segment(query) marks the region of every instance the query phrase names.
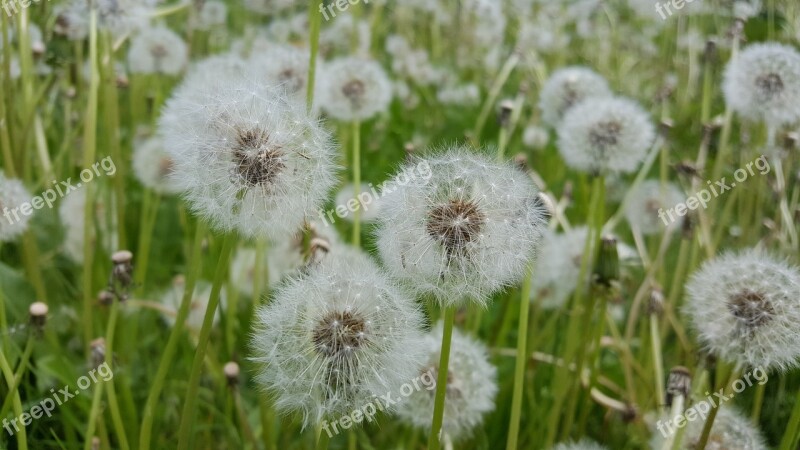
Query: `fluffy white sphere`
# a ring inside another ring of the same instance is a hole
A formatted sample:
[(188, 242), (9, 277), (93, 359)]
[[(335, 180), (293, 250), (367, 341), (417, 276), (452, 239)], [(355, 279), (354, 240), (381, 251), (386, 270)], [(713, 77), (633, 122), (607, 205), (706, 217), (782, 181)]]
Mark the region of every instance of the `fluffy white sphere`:
[(760, 367), (765, 370), (774, 369), (782, 370), (797, 366), (800, 355), (800, 270), (757, 250), (750, 249), (739, 253), (728, 253), (707, 262), (693, 275), (687, 285), (688, 298), (684, 309), (701, 343), (713, 354), (740, 367)]
[(158, 125), (166, 148), (175, 163), (171, 174), (193, 210), (211, 222), (214, 227), (224, 230), (236, 229), (248, 236), (262, 235), (280, 239), (300, 228), (306, 217), (317, 213), (335, 181), (335, 150), (329, 133), (313, 118), (306, 113), (304, 105), (283, 95), (280, 90), (242, 76), (216, 81), (194, 76), (168, 101)]
[[(537, 198), (538, 190), (527, 175), (509, 164), (496, 163), (485, 155), (473, 153), (467, 148), (456, 147), (409, 165), (382, 193), (378, 247), (382, 260), (393, 275), (404, 282), (418, 295), (432, 294), (442, 305), (455, 305), (470, 299), (483, 304), (492, 293), (519, 281), (534, 257), (544, 228), (544, 210)], [(423, 163), (428, 166), (431, 177), (425, 178), (403, 176)]]
[(567, 110), (576, 104), (588, 98), (597, 97), (611, 97), (612, 93), (605, 78), (589, 68), (576, 66), (559, 69), (547, 79), (540, 92), (539, 107), (541, 111), (543, 122), (554, 128), (558, 126)]
[(281, 411), (300, 411), (306, 424), (317, 423), (326, 418), (335, 419), (376, 400), (376, 396), (400, 392), (400, 386), (413, 380), (419, 373), (423, 360), (422, 327), (424, 319), (415, 302), (397, 289), (367, 256), (353, 249), (318, 267), (302, 277), (290, 280), (278, 290), (273, 301), (258, 311), (252, 341), (255, 361), (264, 365), (257, 375), (258, 382), (274, 394), (276, 408)]
[(180, 36), (165, 26), (158, 26), (143, 30), (132, 39), (128, 54), (128, 64), (131, 73), (152, 74), (157, 73), (175, 76), (181, 73), (187, 65), (189, 56), (187, 45)]
[[(85, 228), (84, 211), (86, 203), (86, 189), (82, 188), (75, 191), (69, 192), (59, 206), (59, 216), (65, 231), (63, 246), (64, 253), (74, 262), (79, 264), (83, 262), (84, 256)], [(98, 244), (98, 233), (100, 237), (99, 244), (108, 253), (117, 248), (118, 237), (116, 233), (116, 217), (114, 213), (113, 206), (109, 206), (103, 191), (94, 191), (94, 223), (89, 226), (92, 249), (96, 248)]]
[(346, 57), (337, 59), (327, 64), (320, 80), (320, 103), (324, 110), (331, 116), (337, 119), (345, 121), (365, 120), (388, 110), (392, 97), (392, 83), (381, 66), (373, 60), (356, 57)]
[[(495, 409), (495, 398), (498, 392), (496, 368), (490, 363), (488, 351), (484, 344), (471, 338), (457, 329), (453, 329), (447, 381), (445, 406), (442, 429), (452, 440), (458, 441), (469, 437), (474, 429), (482, 423), (484, 416)], [(442, 325), (441, 322), (425, 336), (426, 361), (420, 371), (424, 388), (415, 391), (399, 403), (397, 414), (401, 419), (417, 427), (430, 431), (433, 412), (441, 349)]]
[(630, 172), (635, 170), (644, 158), (655, 137), (655, 131), (648, 114), (636, 102), (623, 98), (590, 98), (579, 103), (568, 110), (558, 128), (558, 143), (559, 151), (567, 164), (577, 170), (603, 174), (611, 172)]
[[(732, 406), (723, 406), (719, 409), (713, 424), (706, 448), (706, 450), (726, 450), (730, 449), (743, 450), (764, 450), (768, 448), (760, 431), (748, 418)], [(680, 447), (681, 450), (695, 450), (700, 440), (705, 422), (701, 417), (687, 422)], [(650, 448), (654, 450), (662, 450), (665, 439), (661, 432), (656, 432), (651, 439)]]
[(664, 185), (658, 180), (648, 180), (643, 182), (632, 194), (625, 208), (625, 215), (631, 227), (637, 229), (646, 235), (661, 233), (666, 229), (673, 230), (679, 225), (679, 221), (670, 222), (666, 225), (659, 215), (659, 210), (667, 219), (666, 210), (673, 208), (678, 204), (685, 201), (686, 197), (680, 189), (673, 183), (667, 181)]
[(132, 158), (132, 168), (137, 179), (146, 187), (156, 192), (163, 194), (174, 194), (181, 191), (170, 174), (174, 168), (174, 161), (166, 151), (161, 138), (157, 136), (153, 136), (138, 143), (134, 146)]
[(0, 171), (0, 215), (0, 242), (6, 242), (14, 240), (24, 233), (32, 216), (23, 214), (19, 209), (22, 204), (31, 201), (32, 197), (21, 181), (14, 179), (8, 178)]
[(795, 123), (800, 119), (800, 53), (792, 47), (776, 43), (752, 44), (746, 48), (726, 66), (723, 88), (726, 101), (731, 108), (744, 117), (754, 120), (762, 120), (773, 126)]

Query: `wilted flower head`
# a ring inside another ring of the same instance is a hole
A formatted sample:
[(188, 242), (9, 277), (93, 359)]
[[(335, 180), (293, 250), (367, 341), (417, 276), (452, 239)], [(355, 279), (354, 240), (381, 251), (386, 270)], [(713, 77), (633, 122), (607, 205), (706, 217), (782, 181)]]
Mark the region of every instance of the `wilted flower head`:
[(27, 230), (28, 222), (32, 216), (23, 214), (19, 209), (22, 204), (31, 201), (32, 197), (20, 180), (7, 178), (0, 171), (0, 215), (0, 242), (7, 242), (15, 239)]
[(679, 203), (684, 201), (686, 197), (676, 185), (670, 182), (661, 183), (657, 180), (648, 180), (641, 183), (632, 193), (625, 210), (625, 215), (632, 228), (638, 229), (642, 233), (646, 235), (660, 233), (666, 228), (674, 229), (680, 222), (671, 222), (666, 226), (660, 217), (664, 210), (673, 208)]
[(162, 139), (158, 136), (152, 136), (136, 144), (134, 147), (132, 159), (132, 168), (137, 179), (146, 187), (156, 192), (164, 194), (173, 194), (181, 192), (175, 181), (170, 175), (174, 167), (174, 161), (166, 151)]
[(422, 160), (429, 168), (429, 179), (409, 179), (401, 174), (383, 190), (378, 246), (382, 260), (393, 275), (402, 280), (417, 294), (431, 294), (443, 305), (452, 305), (471, 299), (483, 304), (493, 292), (519, 281), (535, 254), (544, 226), (544, 211), (537, 198), (538, 191), (528, 176), (509, 164), (499, 164), (481, 154), (473, 154), (467, 148), (456, 147)]
[(588, 98), (597, 97), (611, 97), (612, 93), (605, 78), (588, 68), (575, 66), (557, 70), (548, 79), (542, 87), (540, 94), (539, 107), (542, 113), (542, 121), (552, 127), (557, 127), (565, 114), (571, 107)]
[(734, 59), (730, 61), (726, 69), (723, 89), (727, 103), (736, 112), (749, 119), (762, 120), (773, 126), (779, 126), (800, 121), (800, 54), (792, 47), (776, 43), (752, 44), (746, 48)]
[(199, 76), (187, 81), (167, 104), (159, 124), (165, 147), (174, 161), (172, 176), (183, 191), (193, 210), (205, 217), (216, 227), (225, 230), (237, 229), (249, 236), (260, 234), (275, 238), (280, 237), (299, 229), (307, 216), (316, 213), (334, 182), (334, 149), (330, 136), (315, 119), (308, 116), (302, 104), (286, 97), (277, 89), (243, 77), (231, 77), (217, 83)]
[(188, 62), (188, 47), (180, 36), (165, 26), (157, 26), (143, 30), (132, 39), (128, 55), (128, 62), (131, 73), (138, 73), (149, 74), (158, 73), (170, 75), (177, 75), (184, 70)]
[(328, 114), (337, 119), (346, 121), (365, 120), (388, 110), (392, 97), (392, 84), (382, 67), (376, 61), (355, 57), (346, 57), (332, 61), (327, 65), (323, 76), (319, 81), (324, 84), (320, 87), (321, 105)]
[(254, 360), (264, 365), (258, 374), (259, 383), (274, 393), (276, 409), (283, 411), (301, 411), (305, 423), (317, 423), (324, 418), (348, 413), (354, 409), (375, 401), (375, 397), (391, 392), (400, 393), (400, 386), (418, 376), (423, 357), (422, 336), (423, 318), (414, 301), (397, 289), (367, 256), (353, 249), (348, 249), (333, 262), (320, 265), (305, 276), (290, 280), (279, 289), (273, 301), (258, 311), (256, 329), (252, 337)]
[[(485, 415), (495, 409), (495, 399), (498, 390), (497, 381), (497, 370), (490, 362), (486, 346), (454, 328), (452, 337), (446, 391), (445, 409), (443, 418), (442, 431), (455, 441), (468, 437), (475, 428), (481, 424)], [(416, 427), (430, 430), (440, 361), (442, 330), (441, 322), (424, 336), (425, 359), (419, 374), (423, 389), (416, 390), (400, 404), (397, 413), (400, 418)]]
[[(764, 450), (768, 448), (760, 431), (752, 422), (734, 407), (724, 405), (718, 409), (705, 450), (726, 450), (730, 449), (743, 450)], [(687, 420), (680, 448), (682, 450), (695, 450), (698, 446), (706, 420)], [(655, 432), (650, 443), (652, 450), (662, 449), (665, 439), (661, 432)]]
[[(212, 288), (211, 284), (202, 280), (197, 280), (190, 304), (188, 315), (185, 322), (185, 326), (191, 331), (197, 333), (202, 327), (206, 310), (209, 302)], [(185, 278), (180, 275), (173, 279), (171, 287), (164, 292), (160, 298), (161, 303), (166, 309), (161, 315), (170, 326), (174, 325), (186, 288)], [(220, 309), (225, 308), (226, 302), (226, 295), (224, 286), (220, 292), (218, 308), (215, 312), (212, 325), (216, 325), (220, 316)]]
[(707, 262), (693, 275), (687, 285), (688, 299), (685, 310), (701, 343), (712, 353), (739, 366), (761, 367), (765, 369), (785, 369), (796, 366), (800, 355), (800, 273), (796, 268), (756, 250), (747, 250), (740, 253), (728, 253)]
[(645, 156), (655, 137), (654, 128), (647, 113), (635, 102), (622, 98), (590, 98), (576, 105), (568, 110), (558, 128), (558, 144), (559, 150), (566, 163), (574, 169), (596, 173), (619, 172), (630, 172), (636, 169)]

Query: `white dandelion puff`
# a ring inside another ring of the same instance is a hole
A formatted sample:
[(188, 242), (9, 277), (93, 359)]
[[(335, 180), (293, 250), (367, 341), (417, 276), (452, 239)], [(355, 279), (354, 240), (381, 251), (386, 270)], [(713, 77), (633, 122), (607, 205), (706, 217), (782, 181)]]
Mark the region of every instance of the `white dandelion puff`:
[(661, 233), (665, 228), (675, 230), (679, 222), (671, 222), (667, 227), (658, 214), (665, 214), (662, 211), (674, 208), (678, 204), (684, 201), (686, 197), (683, 193), (675, 184), (668, 182), (663, 184), (658, 180), (645, 180), (632, 193), (625, 208), (625, 215), (631, 227), (646, 235)]
[(557, 70), (550, 76), (543, 86), (540, 93), (539, 106), (542, 113), (542, 119), (544, 123), (554, 128), (558, 126), (566, 112), (573, 106), (588, 98), (599, 97), (611, 97), (612, 93), (605, 78), (588, 68), (575, 66)]
[(166, 151), (162, 139), (158, 136), (154, 136), (137, 143), (134, 147), (132, 161), (132, 168), (137, 179), (146, 187), (158, 193), (165, 194), (175, 194), (180, 192), (180, 187), (176, 185), (175, 181), (171, 176), (174, 166), (174, 161)]
[[(98, 244), (108, 253), (117, 248), (116, 219), (113, 208), (108, 205), (102, 191), (95, 192), (94, 199), (94, 220), (92, 224), (85, 224), (85, 210), (87, 189), (81, 187), (76, 191), (71, 191), (61, 202), (59, 209), (59, 216), (65, 229), (63, 248), (65, 254), (74, 262), (79, 264), (83, 262), (84, 257), (85, 227), (90, 226), (91, 247), (94, 249)], [(100, 237), (98, 243), (98, 233)]]
[[(380, 196), (374, 194), (372, 185), (365, 183), (361, 183), (360, 192), (359, 196), (356, 196), (354, 187), (352, 183), (348, 183), (340, 189), (335, 198), (335, 202), (338, 216), (348, 221), (353, 221), (354, 211), (360, 210), (360, 220), (363, 222), (371, 222), (377, 219), (380, 212), (381, 201)], [(339, 216), (339, 210), (345, 213)]]
[[(191, 332), (197, 333), (201, 330), (212, 289), (212, 285), (208, 281), (198, 280), (195, 285), (194, 291), (190, 301), (188, 314), (186, 318), (185, 325)], [(174, 278), (171, 285), (160, 297), (160, 301), (165, 309), (161, 314), (166, 323), (173, 327), (186, 289), (185, 277), (179, 275)], [(226, 304), (226, 293), (224, 287), (220, 291), (218, 308), (214, 313), (212, 325), (217, 325), (220, 315), (220, 309), (224, 309)]]
[(544, 226), (544, 209), (537, 199), (538, 190), (527, 175), (510, 165), (497, 163), (482, 154), (475, 154), (463, 147), (455, 147), (420, 161), (428, 165), (432, 176), (427, 179), (409, 179), (402, 174), (411, 172), (411, 165), (383, 189), (378, 242), (378, 248), (383, 261), (393, 275), (407, 284), (415, 294), (432, 294), (442, 305), (454, 305), (470, 299), (483, 304), (492, 293), (519, 281), (535, 255)]
[[(711, 430), (705, 450), (725, 450), (729, 449), (744, 450), (767, 450), (767, 446), (760, 430), (745, 416), (734, 407), (722, 405), (719, 409)], [(697, 449), (706, 420), (687, 420), (681, 444), (679, 450), (692, 450)], [(660, 432), (655, 432), (650, 442), (650, 448), (654, 450), (662, 449), (666, 438)]]
[(23, 204), (31, 202), (32, 197), (21, 181), (16, 179), (8, 178), (0, 172), (0, 215), (0, 242), (8, 242), (16, 239), (25, 232), (32, 215), (26, 214), (20, 210)]
[(247, 236), (263, 235), (272, 238), (284, 237), (300, 228), (307, 217), (318, 211), (335, 181), (334, 148), (330, 135), (320, 124), (306, 113), (304, 105), (283, 95), (280, 90), (249, 79), (229, 78), (222, 82), (199, 83), (205, 77), (198, 77), (182, 88), (168, 102), (159, 123), (165, 146), (174, 162), (172, 175), (193, 210), (208, 220), (218, 229), (227, 230), (237, 229)]
[[(496, 397), (498, 390), (496, 368), (490, 363), (488, 351), (484, 344), (471, 338), (455, 328), (452, 337), (446, 389), (446, 398), (442, 429), (452, 440), (458, 441), (469, 437), (476, 427), (481, 424), (486, 414), (494, 410)], [(396, 413), (401, 419), (417, 427), (430, 431), (435, 395), (441, 349), (442, 323), (440, 322), (424, 337), (424, 347), (426, 351), (426, 360), (420, 371), (420, 377), (424, 382), (424, 388), (414, 392), (401, 403)]]
[(800, 355), (800, 273), (798, 269), (761, 252), (753, 249), (737, 253), (728, 253), (707, 262), (692, 276), (686, 287), (688, 295), (685, 311), (701, 343), (713, 354), (740, 367), (758, 367), (782, 370), (797, 366)]
[(303, 277), (291, 279), (279, 289), (271, 303), (258, 311), (256, 329), (252, 336), (253, 360), (264, 365), (256, 376), (260, 384), (274, 394), (276, 408), (283, 412), (298, 411), (303, 414), (304, 424), (319, 423), (323, 418), (347, 414), (353, 409), (376, 401), (376, 397), (391, 392), (400, 392), (400, 386), (410, 381), (419, 374), (423, 356), (422, 335), (423, 318), (415, 302), (397, 289), (366, 255), (353, 249), (341, 253), (332, 264), (322, 264)]
[(655, 137), (655, 130), (647, 112), (633, 101), (623, 98), (590, 98), (576, 105), (568, 110), (558, 128), (558, 143), (559, 151), (567, 164), (577, 170), (601, 174), (619, 172), (624, 173), (634, 171), (644, 158)]
[(176, 76), (181, 73), (188, 63), (188, 47), (180, 36), (165, 26), (157, 26), (141, 31), (132, 39), (128, 54), (128, 63), (131, 73), (153, 74), (157, 73)]
[(332, 61), (326, 65), (324, 75), (320, 81), (323, 85), (320, 89), (320, 102), (322, 107), (330, 116), (343, 121), (365, 120), (388, 110), (392, 97), (392, 83), (381, 66), (373, 60), (355, 57), (346, 57)]
[(776, 43), (752, 44), (746, 48), (726, 66), (723, 88), (726, 101), (731, 108), (744, 117), (753, 120), (762, 120), (771, 125), (776, 126), (794, 123), (800, 120), (800, 53), (792, 47)]
[(216, 27), (225, 25), (228, 13), (226, 4), (220, 1), (211, 0), (209, 1), (204, 1), (199, 9), (196, 21), (196, 28), (203, 30), (208, 30)]

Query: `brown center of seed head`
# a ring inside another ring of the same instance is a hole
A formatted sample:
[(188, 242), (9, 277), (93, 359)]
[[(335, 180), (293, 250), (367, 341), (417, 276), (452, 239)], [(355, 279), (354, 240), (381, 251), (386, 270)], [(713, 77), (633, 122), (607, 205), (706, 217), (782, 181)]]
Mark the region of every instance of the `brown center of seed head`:
[(312, 339), (316, 350), (324, 356), (338, 358), (346, 357), (348, 352), (359, 348), (366, 343), (366, 321), (359, 314), (348, 311), (335, 311), (327, 314), (317, 325), (313, 331)]
[(238, 132), (236, 139), (236, 144), (233, 150), (233, 160), (236, 165), (234, 169), (239, 179), (249, 186), (268, 185), (273, 183), (279, 174), (286, 166), (283, 161), (283, 152), (281, 148), (271, 143), (269, 133), (262, 130), (247, 130)]
[(486, 217), (473, 202), (461, 200), (451, 200), (446, 204), (435, 207), (429, 214), (426, 228), (429, 235), (443, 245), (450, 256), (464, 251), (468, 243), (477, 239), (486, 221)]
[(756, 328), (771, 321), (775, 314), (774, 308), (766, 297), (762, 294), (746, 289), (729, 298), (727, 305), (730, 312), (744, 325), (749, 328)]
[(613, 121), (608, 121), (599, 123), (593, 127), (589, 134), (589, 139), (591, 144), (604, 150), (605, 149), (618, 143), (622, 126), (619, 122)]
[(366, 87), (363, 81), (357, 79), (353, 79), (345, 84), (342, 88), (342, 92), (346, 98), (350, 100), (354, 107), (358, 107), (362, 104), (364, 95), (365, 95)]
[(771, 73), (757, 77), (755, 83), (760, 92), (765, 96), (770, 99), (774, 96), (781, 93), (784, 88), (784, 84), (779, 74)]

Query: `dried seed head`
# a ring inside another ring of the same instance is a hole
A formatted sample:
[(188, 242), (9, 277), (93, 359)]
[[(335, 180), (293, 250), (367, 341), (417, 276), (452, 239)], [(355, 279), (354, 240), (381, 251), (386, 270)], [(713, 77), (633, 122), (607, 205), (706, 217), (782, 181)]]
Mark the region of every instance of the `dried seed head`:
[(688, 399), (691, 386), (691, 375), (688, 369), (682, 366), (675, 366), (670, 370), (667, 381), (666, 390), (666, 402), (668, 407), (670, 407), (674, 398), (679, 395), (686, 399)]

